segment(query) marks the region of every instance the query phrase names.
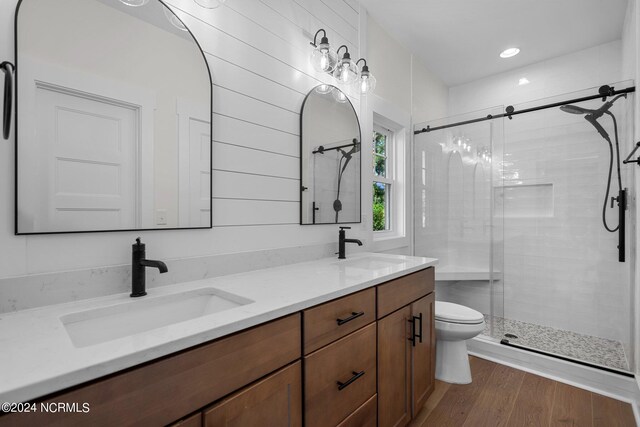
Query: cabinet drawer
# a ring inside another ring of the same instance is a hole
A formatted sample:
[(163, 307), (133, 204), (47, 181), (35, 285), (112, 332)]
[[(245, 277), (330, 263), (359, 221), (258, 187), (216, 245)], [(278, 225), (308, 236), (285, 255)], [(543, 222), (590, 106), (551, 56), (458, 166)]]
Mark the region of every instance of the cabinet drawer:
[(314, 307), (303, 312), (304, 344), (304, 353), (308, 354), (370, 323), (375, 320), (375, 289), (371, 288), (366, 290)]
[(242, 427), (246, 426), (295, 427), (301, 427), (302, 421), (301, 362), (299, 361), (235, 393), (204, 411), (204, 427)]
[(377, 318), (381, 318), (406, 305), (434, 291), (434, 268), (431, 267), (424, 270), (419, 271), (383, 284), (377, 287)]
[(376, 324), (373, 323), (305, 357), (305, 420), (308, 427), (336, 425), (348, 416), (375, 394), (376, 390)]
[(375, 395), (338, 425), (338, 427), (377, 427), (377, 395)]
[(32, 426), (36, 425), (59, 426), (120, 426), (165, 425), (181, 418), (227, 395), (301, 357), (300, 343), (301, 337), (300, 314), (289, 316), (135, 368), (44, 399), (51, 402), (86, 402), (90, 404), (90, 413), (50, 413), (10, 414), (1, 418), (0, 424)]

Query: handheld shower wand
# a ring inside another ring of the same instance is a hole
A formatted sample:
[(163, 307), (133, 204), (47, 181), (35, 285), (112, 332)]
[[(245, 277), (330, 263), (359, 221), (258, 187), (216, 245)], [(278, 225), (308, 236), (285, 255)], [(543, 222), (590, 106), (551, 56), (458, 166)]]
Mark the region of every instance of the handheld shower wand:
[[(625, 262), (625, 244), (624, 240), (625, 226), (626, 194), (626, 190), (622, 189), (620, 166), (619, 142), (617, 125), (617, 121), (614, 114), (609, 111), (615, 102), (622, 97), (626, 98), (626, 94), (621, 94), (609, 101), (605, 102), (597, 109), (588, 109), (572, 105), (564, 105), (559, 108), (563, 111), (571, 114), (584, 115), (585, 119), (591, 124), (609, 145), (610, 156), (607, 186), (602, 211), (602, 219), (605, 229), (610, 232), (618, 231), (619, 235), (619, 262)], [(617, 201), (618, 205), (619, 223), (617, 227), (613, 228), (609, 227), (606, 220), (606, 211), (609, 198), (610, 188), (613, 166), (613, 144), (609, 135), (604, 128), (597, 120), (605, 114), (610, 116), (613, 122), (614, 126), (616, 153), (618, 191), (618, 197), (611, 197), (611, 207), (613, 207), (613, 203)]]

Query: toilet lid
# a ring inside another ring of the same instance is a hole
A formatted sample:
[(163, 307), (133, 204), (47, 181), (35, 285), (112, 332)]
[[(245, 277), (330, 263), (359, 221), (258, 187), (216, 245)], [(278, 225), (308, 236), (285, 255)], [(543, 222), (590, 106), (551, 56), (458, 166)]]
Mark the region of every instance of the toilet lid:
[(435, 306), (435, 318), (437, 320), (455, 323), (470, 324), (478, 324), (485, 320), (482, 313), (465, 306), (448, 302), (436, 301)]

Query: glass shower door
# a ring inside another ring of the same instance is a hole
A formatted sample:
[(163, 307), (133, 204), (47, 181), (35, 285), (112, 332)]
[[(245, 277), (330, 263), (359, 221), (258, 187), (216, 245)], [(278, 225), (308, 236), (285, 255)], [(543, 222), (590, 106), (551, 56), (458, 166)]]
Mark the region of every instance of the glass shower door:
[[(626, 372), (630, 370), (632, 321), (631, 313), (633, 260), (632, 225), (626, 231), (626, 263), (618, 262), (618, 232), (608, 232), (603, 225), (603, 203), (607, 228), (615, 230), (619, 223), (617, 207), (611, 197), (618, 197), (618, 187), (614, 121), (609, 114), (604, 114), (593, 124), (582, 109), (596, 110), (604, 104), (600, 98), (561, 109), (556, 107), (514, 116), (512, 120), (504, 119), (503, 161), (494, 164), (494, 172), (502, 183), (495, 186), (494, 211), (501, 216), (504, 240), (504, 310), (491, 333), (495, 339), (507, 339), (508, 343), (593, 365)], [(633, 93), (625, 98), (618, 99), (609, 111), (615, 116), (622, 161), (633, 148), (632, 118), (633, 114)], [(514, 106), (516, 111), (596, 94), (598, 89), (583, 91)], [(621, 165), (621, 184), (630, 196), (635, 165)], [(628, 197), (629, 205), (626, 211), (626, 224), (636, 215), (632, 197)], [(609, 180), (610, 148), (605, 135), (612, 141), (613, 161), (612, 176)], [(613, 85), (617, 88), (633, 86), (632, 81)], [(608, 184), (611, 190), (605, 201)]]
[(493, 319), (502, 317), (503, 310), (502, 271), (502, 230), (501, 217), (494, 214), (493, 193), (496, 181), (502, 177), (496, 174), (492, 165), (502, 159), (502, 122), (493, 120), (440, 129), (439, 127), (490, 114), (500, 114), (503, 110), (501, 106), (489, 110), (418, 125), (416, 129), (429, 127), (430, 131), (417, 134), (414, 139), (414, 241), (415, 255), (438, 258), (440, 262), (436, 268), (436, 299), (465, 305), (483, 313), (487, 321), (486, 335), (490, 335), (494, 324)]

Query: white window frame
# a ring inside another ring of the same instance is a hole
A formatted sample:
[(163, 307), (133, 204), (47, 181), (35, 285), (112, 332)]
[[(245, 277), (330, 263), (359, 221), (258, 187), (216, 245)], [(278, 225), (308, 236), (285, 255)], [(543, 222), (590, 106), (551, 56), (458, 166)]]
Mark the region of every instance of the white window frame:
[[(394, 194), (396, 186), (395, 171), (397, 169), (396, 165), (395, 140), (396, 135), (394, 131), (386, 128), (375, 122), (374, 121), (373, 131), (382, 134), (386, 136), (386, 142), (385, 155), (386, 159), (385, 170), (385, 176), (378, 176), (373, 173), (373, 178), (372, 185), (376, 182), (387, 184), (389, 190), (385, 196), (386, 200), (385, 215), (386, 230), (373, 230), (374, 235), (393, 234), (394, 228)], [(372, 157), (372, 161), (376, 157), (374, 141), (371, 141)], [(372, 169), (374, 162), (372, 162)]]
[[(371, 130), (381, 127), (393, 133), (392, 151), (393, 161), (391, 167), (393, 180), (392, 184), (389, 216), (391, 229), (377, 232), (371, 231), (373, 239), (372, 250), (378, 252), (392, 250), (405, 247), (410, 249), (411, 239), (411, 219), (408, 215), (411, 211), (411, 202), (408, 196), (411, 186), (411, 181), (409, 177), (411, 129), (411, 115), (396, 106), (373, 94), (371, 98), (372, 115)], [(370, 187), (374, 181), (380, 181), (373, 175), (373, 162), (370, 167), (372, 179)], [(373, 198), (371, 194), (370, 210), (372, 216)]]

